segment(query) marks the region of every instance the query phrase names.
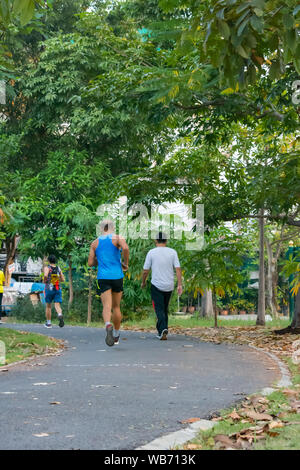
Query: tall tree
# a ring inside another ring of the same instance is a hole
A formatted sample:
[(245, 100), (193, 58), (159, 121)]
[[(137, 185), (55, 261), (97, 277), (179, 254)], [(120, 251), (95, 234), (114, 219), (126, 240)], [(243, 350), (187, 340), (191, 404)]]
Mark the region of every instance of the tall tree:
[(257, 319), (256, 324), (261, 326), (265, 324), (265, 264), (264, 260), (265, 236), (264, 232), (265, 228), (264, 209), (261, 209), (259, 215), (260, 215), (259, 222), (259, 283), (258, 304)]
[(267, 257), (267, 264), (268, 262), (267, 270), (266, 293), (266, 300), (267, 306), (273, 317), (278, 317), (278, 286), (279, 268), (278, 263), (281, 256), (288, 248), (288, 242), (295, 240), (297, 246), (300, 234), (298, 229), (293, 227), (288, 227), (283, 224), (279, 230), (277, 225), (272, 224), (266, 226), (265, 237), (265, 242)]

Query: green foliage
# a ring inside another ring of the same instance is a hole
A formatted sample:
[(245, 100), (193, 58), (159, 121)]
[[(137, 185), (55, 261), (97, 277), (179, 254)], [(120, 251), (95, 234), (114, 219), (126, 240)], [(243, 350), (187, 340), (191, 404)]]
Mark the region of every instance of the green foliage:
[(255, 308), (255, 304), (246, 300), (247, 299), (233, 299), (228, 305), (228, 307), (231, 313), (237, 313), (242, 310), (244, 310), (248, 313), (253, 312)]
[(147, 252), (155, 246), (151, 240), (144, 240), (140, 239), (136, 240), (129, 239), (128, 242), (130, 252), (129, 269), (125, 274), (124, 281), (123, 308), (126, 313), (131, 311), (135, 312), (138, 307), (147, 306), (151, 306), (150, 284), (149, 282), (147, 288), (143, 289), (141, 287), (143, 267)]
[(21, 250), (29, 256), (42, 257), (47, 253), (55, 253), (62, 259), (66, 260), (73, 254), (78, 257), (81, 249), (88, 253), (87, 243), (95, 234), (97, 220), (95, 214), (96, 208), (102, 200), (105, 189), (104, 182), (108, 175), (108, 169), (100, 162), (91, 167), (86, 164), (88, 157), (87, 153), (73, 152), (68, 153), (58, 152), (50, 154), (45, 168), (42, 172), (27, 181), (24, 186), (24, 196), (14, 207), (14, 222), (18, 233), (22, 235)]
[(185, 290), (194, 293), (195, 299), (198, 292), (202, 294), (205, 289), (212, 289), (215, 294), (223, 297), (227, 293), (238, 292), (238, 285), (242, 282), (243, 278), (241, 271), (243, 263), (243, 257), (248, 249), (247, 241), (227, 228), (219, 226), (205, 235), (205, 247), (200, 251), (185, 251), (183, 243), (179, 249), (179, 253), (184, 250), (181, 254), (184, 283)]
[(17, 320), (21, 320), (31, 322), (35, 322), (40, 323), (45, 321), (45, 307), (42, 303), (38, 303), (38, 304), (34, 306), (31, 301), (28, 294), (27, 296), (18, 298), (16, 304), (12, 308), (10, 314), (11, 316), (16, 318)]
[(44, 8), (48, 5), (51, 5), (52, 1), (34, 0), (1, 0), (0, 5), (0, 24), (2, 28), (6, 27), (10, 24), (13, 19), (18, 18), (22, 26), (29, 22), (33, 18), (36, 7), (40, 7)]
[[(87, 290), (75, 290), (74, 299), (71, 308), (69, 308), (66, 301), (62, 304), (63, 311), (67, 321), (76, 322), (87, 323)], [(91, 322), (99, 322), (102, 318), (101, 314), (102, 310), (100, 299), (95, 296), (95, 288), (94, 290), (92, 300), (92, 307)]]
[(186, 203), (202, 203), (205, 207), (205, 222), (210, 226), (215, 226), (222, 222), (257, 216), (260, 208), (264, 206), (266, 210), (266, 215), (270, 220), (292, 224), (297, 217), (297, 204), (299, 196), (299, 145), (292, 131), (282, 135), (282, 126), (275, 131), (267, 132), (264, 125), (258, 126), (253, 131), (233, 122), (226, 130), (226, 135), (213, 134), (213, 139), (209, 144), (205, 141), (196, 145), (192, 135), (177, 140), (175, 148), (171, 150), (170, 156), (165, 162), (139, 174), (139, 178), (129, 176), (124, 179), (124, 188), (145, 203), (159, 203), (158, 198), (174, 202), (180, 200)]
[[(23, 298), (18, 298), (16, 304), (11, 308), (10, 316), (19, 321), (23, 321), (35, 323), (45, 323), (45, 305), (40, 302), (36, 305), (33, 305), (28, 295)], [(87, 319), (87, 295), (86, 291), (76, 289), (73, 303), (71, 308), (69, 310), (67, 298), (64, 296), (62, 304), (62, 310), (66, 321), (79, 322), (85, 323)], [(101, 318), (101, 313), (102, 309), (100, 305), (100, 300), (93, 296), (92, 305), (92, 321), (98, 322)], [(57, 320), (57, 315), (53, 306), (52, 311), (52, 321), (54, 324)]]
[(128, 38), (118, 38), (99, 17), (91, 13), (85, 13), (77, 25), (77, 31), (68, 35), (60, 35), (46, 41), (37, 67), (33, 64), (28, 73), (23, 79), (25, 96), (32, 101), (32, 128), (40, 128), (44, 126), (48, 132), (56, 133), (61, 132), (65, 136), (78, 136), (83, 143), (89, 143), (89, 149), (94, 152), (102, 146), (102, 155), (108, 159), (115, 150), (117, 142), (120, 148), (120, 138), (127, 140), (134, 135), (134, 142), (137, 136), (147, 135), (148, 131), (138, 110), (136, 101), (132, 96), (136, 85), (141, 78), (142, 64), (153, 51), (152, 46), (142, 46), (142, 41), (133, 34)]
[(300, 288), (300, 266), (299, 255), (297, 254), (294, 256), (291, 255), (287, 260), (286, 259), (282, 270), (283, 275), (290, 278), (291, 283), (290, 284), (290, 291), (294, 297), (295, 296), (297, 295)]
[(171, 2), (167, 0), (160, 0), (160, 6), (168, 12), (172, 11), (177, 12), (187, 10), (189, 14), (186, 19), (184, 27), (178, 40), (176, 53), (184, 56), (190, 47), (198, 52), (199, 62), (212, 64), (219, 72), (220, 82), (235, 88), (237, 82), (242, 87), (255, 83), (259, 76), (267, 72), (273, 80), (284, 75), (286, 65), (292, 62), (296, 70), (300, 74), (299, 45), (296, 40), (299, 33), (299, 18), (300, 10), (297, 1), (271, 0), (273, 1), (257, 0), (248, 1), (242, 0), (219, 0), (215, 2), (194, 2), (193, 0), (180, 2)]

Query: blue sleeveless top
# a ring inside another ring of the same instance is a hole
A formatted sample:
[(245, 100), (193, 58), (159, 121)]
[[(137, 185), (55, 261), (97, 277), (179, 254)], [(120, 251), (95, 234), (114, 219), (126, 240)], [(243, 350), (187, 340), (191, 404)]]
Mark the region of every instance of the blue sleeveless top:
[(121, 264), (121, 253), (120, 249), (115, 246), (112, 242), (113, 233), (108, 235), (103, 235), (98, 238), (98, 245), (95, 251), (98, 263), (98, 268), (97, 279), (106, 279), (113, 280), (120, 279), (124, 277), (124, 275)]

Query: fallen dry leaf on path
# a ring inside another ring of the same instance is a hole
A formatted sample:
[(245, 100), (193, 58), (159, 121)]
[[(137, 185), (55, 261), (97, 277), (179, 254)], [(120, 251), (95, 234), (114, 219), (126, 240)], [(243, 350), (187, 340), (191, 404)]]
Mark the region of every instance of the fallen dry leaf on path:
[(278, 428), (282, 428), (284, 427), (284, 423), (280, 421), (273, 421), (269, 423), (268, 424), (267, 426), (269, 430), (275, 429)]
[(259, 404), (268, 404), (269, 402), (269, 400), (267, 398), (259, 396), (254, 396), (249, 398), (249, 401), (255, 406)]
[(280, 433), (275, 431), (269, 431), (268, 434), (270, 437), (276, 437), (280, 435)]
[(255, 435), (263, 434), (265, 426), (253, 426), (251, 427), (242, 429), (242, 430), (229, 435), (232, 438), (239, 438), (247, 439), (251, 438)]
[(184, 450), (198, 450), (202, 449), (202, 446), (199, 444), (187, 444), (183, 446)]
[(180, 421), (181, 424), (187, 424), (196, 422), (201, 420), (201, 418), (191, 418), (184, 420)]
[(297, 349), (300, 348), (300, 340), (297, 340), (292, 343), (292, 347), (293, 349)]
[(242, 447), (231, 439), (227, 435), (221, 434), (218, 435), (214, 436), (215, 446), (218, 449), (238, 449)]
[(243, 411), (243, 416), (245, 416), (255, 421), (273, 421), (273, 417), (270, 415), (266, 413), (258, 413), (254, 411), (250, 410), (251, 411)]
[(290, 402), (291, 407), (291, 411), (296, 413), (300, 413), (300, 401), (298, 400), (294, 400)]
[(278, 414), (277, 417), (281, 419), (287, 418), (288, 417), (288, 413), (286, 412), (282, 412)]
[(232, 412), (226, 417), (229, 418), (230, 418), (234, 420), (240, 420), (241, 418), (241, 417), (236, 411), (236, 409), (234, 409), (233, 412)]
[(299, 393), (300, 394), (298, 390), (286, 389), (285, 389), (281, 392), (287, 396), (292, 397), (296, 397), (294, 396), (298, 397)]

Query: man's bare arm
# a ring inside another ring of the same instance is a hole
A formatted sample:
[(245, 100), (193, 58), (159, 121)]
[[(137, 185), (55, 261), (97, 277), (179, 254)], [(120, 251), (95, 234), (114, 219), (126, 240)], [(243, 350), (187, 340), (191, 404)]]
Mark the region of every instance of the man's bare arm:
[(142, 288), (146, 287), (146, 281), (149, 274), (150, 270), (143, 270), (142, 281)]
[(43, 282), (46, 283), (49, 273), (49, 268), (47, 267), (44, 268), (44, 273)]
[(119, 236), (117, 236), (116, 240), (118, 249), (119, 248), (122, 249), (123, 260), (122, 265), (124, 271), (126, 271), (128, 269), (129, 261), (129, 249), (128, 245), (126, 241), (123, 237)]
[(176, 269), (176, 273), (178, 284), (177, 289), (178, 295), (181, 295), (183, 290), (182, 287), (182, 273), (181, 268), (174, 268)]

